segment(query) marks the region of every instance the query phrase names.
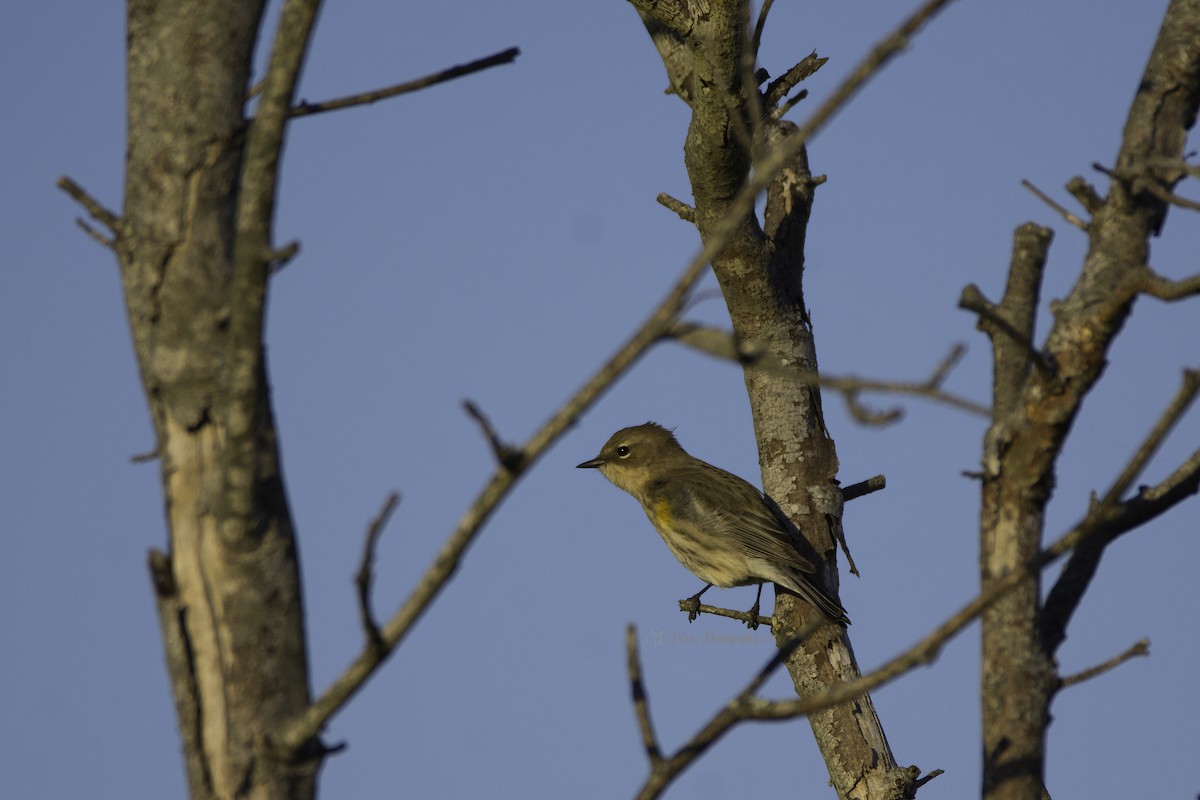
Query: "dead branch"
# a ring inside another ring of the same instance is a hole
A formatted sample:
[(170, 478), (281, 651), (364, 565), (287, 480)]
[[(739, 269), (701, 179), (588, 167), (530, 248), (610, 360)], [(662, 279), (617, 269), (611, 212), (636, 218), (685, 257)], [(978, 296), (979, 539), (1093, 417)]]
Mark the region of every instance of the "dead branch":
[(1181, 387), (1142, 443), (1100, 501), (1094, 502), (1081, 526), (1088, 526), (1106, 531), (1075, 550), (1049, 592), (1040, 614), (1041, 637), (1046, 654), (1053, 654), (1066, 636), (1066, 628), (1097, 570), (1106, 548), (1115, 538), (1165, 510), (1164, 499), (1170, 498), (1170, 506), (1195, 492), (1200, 481), (1200, 449), (1158, 487), (1141, 489), (1138, 495), (1122, 503), (1121, 498), (1137, 479), (1147, 463), (1194, 400), (1200, 388), (1200, 372), (1186, 369)]
[[(978, 327), (987, 332), (995, 331), (1003, 334), (1013, 343), (1025, 351), (1028, 361), (1045, 374), (1053, 374), (1053, 367), (1045, 355), (1036, 349), (1028, 336), (1017, 328), (1002, 316), (997, 307), (986, 298), (975, 284), (970, 284), (962, 290), (958, 304), (960, 308), (973, 312), (979, 317)], [(1014, 385), (1006, 382), (1006, 386)]]
[(1088, 229), (1088, 223), (1052, 199), (1038, 188), (1030, 181), (1023, 179), (1020, 184), (1027, 189), (1045, 203), (1068, 222), (1086, 232)]
[(643, 680), (637, 640), (637, 627), (631, 624), (626, 627), (627, 670), (630, 683), (632, 700), (644, 748), (653, 770), (663, 761), (661, 752), (649, 713), (648, 699)]
[(886, 488), (886, 478), (882, 475), (877, 475), (864, 481), (853, 484), (842, 489), (842, 498), (844, 502), (850, 501), (866, 495)]
[(519, 449), (503, 441), (495, 430), (490, 421), (472, 400), (463, 400), (463, 406), (467, 413), (477, 422), (488, 441), (497, 460), (505, 469), (511, 472), (519, 472), (525, 464), (525, 454)]
[(410, 81), (371, 91), (315, 103), (301, 102), (288, 111), (289, 118), (296, 118), (363, 105), (367, 105), (432, 86), (499, 65), (513, 62), (520, 53), (519, 47), (512, 47), (492, 55), (463, 64), (453, 66)]
[(1058, 684), (1059, 690), (1090, 680), (1110, 671), (1125, 662), (1136, 657), (1146, 657), (1150, 655), (1148, 639), (1141, 639), (1125, 651), (1091, 668), (1061, 679)]
[(1103, 200), (1092, 185), (1081, 176), (1075, 176), (1065, 185), (1067, 190), (1083, 207), (1090, 214), (1095, 214), (1103, 204)]
[[(103, 205), (72, 179), (66, 176), (61, 176), (56, 182), (56, 186), (68, 194), (86, 210), (91, 218), (99, 222), (111, 231), (114, 237), (120, 234), (122, 222), (121, 217)], [(102, 236), (92, 231), (80, 221), (81, 226), (94, 238)], [(106, 237), (100, 241), (107, 246), (111, 246), (111, 240)]]
[(774, 622), (772, 617), (729, 609), (700, 603), (692, 598), (678, 600), (680, 611), (687, 612), (691, 621), (700, 614), (706, 614), (728, 618), (744, 623), (749, 627), (756, 628), (760, 625), (773, 626)]
[(1174, 301), (1194, 296), (1200, 293), (1200, 273), (1181, 280), (1171, 280), (1156, 274), (1147, 266), (1144, 271), (1144, 279), (1139, 291), (1163, 301)]
[(849, 376), (840, 377), (803, 370), (785, 363), (768, 353), (758, 343), (738, 338), (727, 330), (682, 321), (672, 326), (663, 336), (713, 356), (785, 375), (799, 382), (836, 391), (842, 394), (856, 419), (873, 425), (895, 421), (902, 413), (896, 409), (875, 413), (858, 403), (858, 394), (865, 392), (910, 395), (921, 397), (981, 416), (990, 416), (990, 410), (966, 398), (944, 391), (941, 386), (964, 352), (962, 345), (956, 345), (924, 382), (886, 381)]
[(388, 520), (399, 502), (399, 494), (393, 491), (389, 494), (380, 510), (370, 524), (365, 537), (362, 556), (355, 580), (358, 592), (358, 601), (361, 621), (369, 648), (380, 650), (385, 646), (373, 614), (371, 599), (371, 589), (373, 581), (375, 554), (377, 542)]
[(696, 219), (695, 208), (664, 192), (660, 192), (656, 197), (656, 201), (661, 205), (677, 214), (683, 220), (690, 223), (695, 223)]
[(747, 685), (709, 720), (693, 737), (671, 756), (663, 757), (653, 736), (648, 709), (648, 700), (642, 680), (636, 640), (636, 627), (627, 627), (627, 651), (631, 682), (636, 674), (635, 707), (638, 696), (642, 698), (640, 710), (636, 708), (645, 743), (648, 729), (653, 750), (647, 745), (651, 769), (650, 774), (637, 795), (640, 800), (648, 800), (659, 797), (676, 777), (697, 760), (727, 732), (742, 721), (754, 718), (747, 715), (747, 710), (752, 707), (751, 700), (771, 675), (785, 662), (786, 658), (824, 623), (820, 620), (814, 620), (795, 636), (781, 647)]
[(801, 82), (821, 68), (830, 59), (819, 57), (814, 51), (778, 78), (774, 80), (768, 85), (764, 94), (764, 105), (768, 108), (773, 108), (779, 103)]
[(1181, 386), (1166, 409), (1160, 415), (1151, 431), (1099, 503), (1104, 506), (1115, 504), (1141, 474), (1148, 462), (1158, 450), (1170, 432), (1191, 406), (1200, 390), (1200, 370), (1184, 370)]

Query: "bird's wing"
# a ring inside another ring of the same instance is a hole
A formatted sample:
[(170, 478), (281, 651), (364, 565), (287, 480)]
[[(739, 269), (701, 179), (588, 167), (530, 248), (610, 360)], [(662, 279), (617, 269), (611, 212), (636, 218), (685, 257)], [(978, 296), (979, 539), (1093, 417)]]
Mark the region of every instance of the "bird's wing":
[[(712, 524), (719, 519), (727, 535), (733, 538), (746, 554), (789, 566), (801, 572), (811, 574), (816, 573), (813, 565), (796, 550), (788, 533), (758, 489), (740, 477), (714, 467), (718, 473), (707, 476), (690, 474), (688, 482), (673, 482), (677, 486), (704, 480), (708, 485), (701, 491), (687, 492), (689, 502), (683, 505), (690, 509), (689, 521), (696, 525)], [(738, 494), (746, 498), (735, 512), (724, 511), (705, 501), (705, 497), (723, 491), (727, 494), (732, 484), (739, 487)]]

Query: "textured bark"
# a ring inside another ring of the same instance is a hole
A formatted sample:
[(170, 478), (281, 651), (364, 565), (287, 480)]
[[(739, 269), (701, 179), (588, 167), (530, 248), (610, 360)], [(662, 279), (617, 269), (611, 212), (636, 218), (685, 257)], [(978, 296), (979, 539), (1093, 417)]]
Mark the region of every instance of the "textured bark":
[[(244, 170), (248, 123), (244, 116), (252, 51), (259, 32), (263, 3), (222, 0), (207, 3), (131, 0), (128, 5), (128, 139), (124, 209), (116, 243), (133, 342), (157, 440), (169, 534), (169, 552), (151, 554), (151, 568), (184, 749), (190, 795), (194, 798), (311, 798), (319, 757), (305, 758), (273, 748), (271, 734), (304, 710), (310, 697), (296, 544), (282, 478), (261, 352), (261, 322), (240, 339), (230, 333), (244, 295), (233, 291), (240, 233), (249, 223), (269, 232), (270, 218), (252, 220), (238, 205), (247, 192)], [(235, 375), (237, 348), (254, 350), (252, 381)], [(249, 389), (250, 415), (238, 412), (236, 386)], [(266, 250), (255, 254), (260, 263), (258, 293), (265, 293)]]
[[(1108, 196), (1096, 210), (1089, 228), (1089, 249), (1080, 277), (1067, 298), (1054, 306), (1055, 320), (1042, 353), (1050, 368), (1035, 368), (1026, 347), (1012, 347), (1013, 336), (983, 322), (993, 340), (996, 376), (994, 419), (985, 439), (981, 520), (981, 570), (984, 587), (1033, 558), (1041, 547), (1045, 510), (1055, 484), (1055, 465), (1083, 399), (1101, 376), (1109, 347), (1123, 325), (1141, 288), (1147, 284), (1149, 240), (1163, 225), (1168, 204), (1149, 187), (1171, 188), (1181, 173), (1161, 165), (1180, 162), (1187, 132), (1194, 122), (1200, 94), (1200, 1), (1177, 0), (1171, 3), (1129, 115)], [(990, 800), (1040, 800), (1044, 791), (1044, 764), (1050, 703), (1059, 683), (1054, 658), (1066, 620), (1057, 615), (1049, 620), (1040, 612), (1038, 579), (1033, 578), (986, 611), (983, 617), (982, 695), (984, 754), (983, 795)], [(1036, 301), (1039, 266), (1025, 255), (1031, 231), (1021, 230), (1014, 255), (1008, 290), (996, 314), (1032, 341), (1032, 308), (1022, 305)]]
[[(746, 180), (756, 150), (777, 143), (789, 131), (789, 124), (764, 118), (745, 53), (748, 4), (739, 2), (680, 3), (636, 3), (667, 70), (671, 87), (693, 110), (683, 152), (694, 196), (696, 224), (705, 243), (713, 238)], [(775, 178), (768, 191), (764, 230), (752, 211), (740, 217), (713, 264), (737, 337), (753, 342), (767, 353), (802, 370), (818, 370), (815, 345), (802, 291), (803, 245), (814, 188), (804, 151)], [(775, 371), (746, 367), (745, 377), (760, 455), (764, 489), (797, 525), (827, 585), (836, 592), (836, 535), (840, 533), (842, 502), (836, 479), (838, 464), (834, 443), (824, 425), (818, 388), (803, 385)], [(916, 770), (898, 768), (868, 695), (855, 701), (811, 715), (810, 722), (838, 795), (847, 798), (895, 798), (911, 796)], [(835, 625), (826, 625), (793, 653), (786, 663), (798, 693), (806, 696), (859, 675), (847, 632)], [(783, 645), (818, 612), (795, 597), (777, 591), (775, 637)]]

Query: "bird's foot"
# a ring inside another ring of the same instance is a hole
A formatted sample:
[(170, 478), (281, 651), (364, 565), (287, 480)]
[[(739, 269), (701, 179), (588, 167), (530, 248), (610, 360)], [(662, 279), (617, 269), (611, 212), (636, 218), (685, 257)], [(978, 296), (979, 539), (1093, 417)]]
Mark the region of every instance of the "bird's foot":
[(748, 618), (745, 622), (749, 630), (755, 630), (760, 626), (759, 619), (760, 605), (757, 599), (752, 608), (747, 612)]

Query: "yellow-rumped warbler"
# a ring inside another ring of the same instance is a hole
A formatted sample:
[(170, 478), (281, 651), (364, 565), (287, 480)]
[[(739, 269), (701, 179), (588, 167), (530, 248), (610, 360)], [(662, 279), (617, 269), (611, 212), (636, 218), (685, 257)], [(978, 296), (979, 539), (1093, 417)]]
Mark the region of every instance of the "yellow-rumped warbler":
[[(771, 581), (796, 593), (831, 620), (847, 626), (850, 622), (843, 607), (809, 576), (816, 574), (813, 565), (797, 551), (778, 513), (757, 488), (741, 478), (687, 454), (670, 431), (652, 422), (619, 430), (605, 444), (596, 458), (579, 464), (577, 468), (597, 468), (612, 483), (638, 500), (651, 522), (678, 561), (708, 585), (691, 598), (695, 610), (700, 596), (713, 585), (724, 588), (758, 583), (760, 598), (763, 581)], [(759, 601), (757, 597), (750, 617), (757, 619)]]

